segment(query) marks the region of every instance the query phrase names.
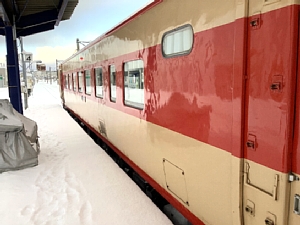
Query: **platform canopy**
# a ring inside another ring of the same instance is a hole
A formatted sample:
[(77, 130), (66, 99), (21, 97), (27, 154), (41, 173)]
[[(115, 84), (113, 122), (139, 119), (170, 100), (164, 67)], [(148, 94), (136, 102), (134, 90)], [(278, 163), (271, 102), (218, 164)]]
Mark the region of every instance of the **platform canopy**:
[(70, 19), (71, 16), (79, 0), (0, 0), (0, 35), (5, 35), (5, 26), (11, 26), (16, 25), (16, 33), (17, 37), (23, 36), (22, 37), (54, 29), (61, 21)]

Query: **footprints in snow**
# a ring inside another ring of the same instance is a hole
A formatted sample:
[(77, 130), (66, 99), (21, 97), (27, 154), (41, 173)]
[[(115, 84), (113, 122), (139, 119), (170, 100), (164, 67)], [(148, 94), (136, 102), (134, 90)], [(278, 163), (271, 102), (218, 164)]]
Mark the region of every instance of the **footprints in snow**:
[(21, 210), (21, 215), (29, 217), (30, 224), (37, 225), (52, 225), (66, 224), (66, 220), (70, 219), (70, 218), (78, 224), (88, 225), (93, 224), (92, 215), (92, 208), (90, 204), (86, 199), (86, 194), (84, 189), (81, 184), (70, 170), (68, 167), (67, 154), (65, 154), (63, 144), (57, 140), (58, 138), (53, 134), (47, 133), (43, 135), (49, 139), (44, 141), (41, 137), (41, 152), (39, 156), (39, 167), (44, 167), (36, 179), (35, 186), (37, 190), (36, 200), (34, 205), (28, 205)]

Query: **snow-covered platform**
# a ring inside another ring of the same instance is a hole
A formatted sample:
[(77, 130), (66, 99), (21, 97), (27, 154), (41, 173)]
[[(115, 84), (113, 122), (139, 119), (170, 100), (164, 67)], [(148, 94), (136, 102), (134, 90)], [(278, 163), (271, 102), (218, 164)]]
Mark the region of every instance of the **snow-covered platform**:
[[(24, 111), (24, 115), (37, 122), (40, 139), (41, 152), (38, 158), (39, 162), (37, 166), (23, 170), (0, 173), (0, 224), (11, 225), (118, 225), (172, 225), (171, 221), (142, 193), (137, 185), (129, 178), (99, 146), (95, 144), (92, 140), (67, 113), (61, 106), (57, 84), (49, 84), (40, 82), (35, 85), (34, 93), (29, 99), (29, 108)], [(0, 88), (0, 98), (6, 98), (7, 90)]]

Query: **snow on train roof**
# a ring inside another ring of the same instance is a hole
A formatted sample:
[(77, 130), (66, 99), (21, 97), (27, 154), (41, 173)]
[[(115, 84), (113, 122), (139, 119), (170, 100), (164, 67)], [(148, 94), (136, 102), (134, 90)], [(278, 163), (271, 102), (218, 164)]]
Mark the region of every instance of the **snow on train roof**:
[(159, 4), (164, 1), (162, 0), (150, 0), (147, 4), (136, 12), (134, 13), (126, 19), (122, 21), (114, 27), (91, 42), (83, 48), (81, 49), (77, 52), (72, 55), (62, 62), (62, 64), (69, 60), (71, 58), (72, 58), (98, 42), (124, 26), (128, 23), (135, 19), (137, 17), (141, 15), (152, 8), (158, 4)]

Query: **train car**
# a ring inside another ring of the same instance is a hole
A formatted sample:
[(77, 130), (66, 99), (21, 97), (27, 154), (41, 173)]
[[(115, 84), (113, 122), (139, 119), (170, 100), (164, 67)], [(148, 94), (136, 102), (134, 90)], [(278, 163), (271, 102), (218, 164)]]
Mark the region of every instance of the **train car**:
[(300, 219), (300, 111), (300, 80), (298, 76), (300, 67), (299, 22), (300, 2), (295, 0), (156, 0), (98, 38), (61, 64), (61, 94), (64, 107), (94, 132), (144, 179), (193, 224), (220, 225), (300, 225)]

